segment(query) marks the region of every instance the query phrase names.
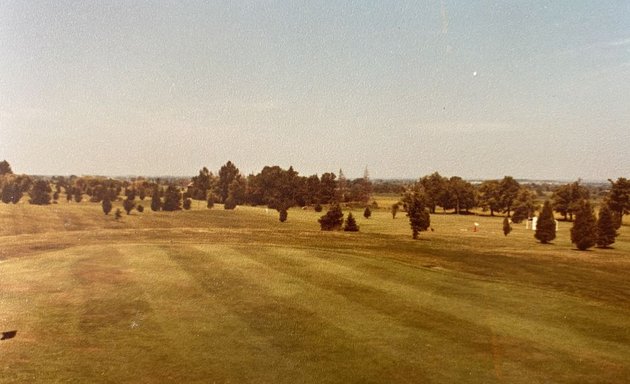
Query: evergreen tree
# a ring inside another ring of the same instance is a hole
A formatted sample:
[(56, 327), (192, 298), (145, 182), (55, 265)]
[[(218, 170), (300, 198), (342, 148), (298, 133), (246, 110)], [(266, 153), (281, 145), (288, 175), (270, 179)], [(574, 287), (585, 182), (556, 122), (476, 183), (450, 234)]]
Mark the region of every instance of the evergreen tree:
[(341, 229), (343, 222), (343, 218), (344, 216), (339, 204), (333, 204), (325, 215), (321, 216), (318, 221), (320, 224), (321, 230), (337, 230)]
[(512, 226), (510, 224), (510, 219), (506, 216), (503, 221), (503, 232), (506, 237), (512, 230)]
[(615, 242), (615, 237), (618, 235), (611, 211), (607, 205), (603, 205), (600, 209), (598, 218), (597, 223), (597, 238), (596, 243), (598, 248), (606, 248)]
[(66, 187), (66, 196), (67, 202), (71, 202), (73, 198), (72, 191), (70, 187)]
[(409, 217), (409, 224), (411, 225), (411, 229), (412, 237), (414, 240), (418, 238), (418, 234), (422, 231), (426, 231), (431, 225), (431, 217), (429, 214), (429, 210), (425, 207), (424, 202), (418, 194), (414, 193), (409, 201), (407, 205), (407, 217)]
[(29, 201), (30, 204), (41, 205), (45, 205), (50, 204), (51, 199), (50, 192), (52, 191), (50, 187), (46, 181), (42, 180), (38, 180), (33, 186), (30, 194), (31, 198)]
[(430, 218), (429, 209), (426, 207), (425, 198), (422, 187), (416, 184), (417, 189), (406, 192), (403, 201), (405, 207), (406, 207), (412, 231), (412, 238), (417, 239), (420, 231), (426, 231), (430, 226)]
[(123, 203), (123, 207), (126, 212), (127, 215), (130, 215), (130, 212), (134, 209), (135, 205), (135, 204), (134, 200), (129, 197), (125, 199)]
[(369, 219), (371, 217), (371, 213), (372, 214), (369, 206), (367, 206), (364, 211), (363, 214), (363, 216), (367, 219)]
[(212, 196), (210, 196), (209, 198), (208, 196), (207, 203), (207, 207), (208, 209), (212, 209), (214, 206), (214, 200)]
[(107, 215), (111, 212), (112, 208), (112, 204), (110, 198), (109, 200), (109, 196), (105, 196), (102, 201), (102, 206), (103, 212)]
[(542, 244), (546, 244), (555, 239), (556, 235), (556, 226), (552, 208), (551, 203), (547, 200), (544, 204), (541, 212), (538, 218), (536, 231), (535, 232), (535, 238), (539, 240)]
[(359, 230), (359, 226), (358, 226), (354, 217), (351, 212), (349, 213), (344, 226), (344, 231), (354, 232), (358, 232)]
[(183, 202), (183, 208), (186, 210), (190, 210), (192, 202), (190, 198), (186, 198)]
[(288, 213), (286, 208), (282, 208), (280, 209), (279, 210), (279, 220), (280, 222), (284, 222), (286, 221), (288, 217)]
[(154, 190), (152, 195), (151, 206), (151, 210), (154, 211), (158, 211), (161, 209), (161, 205), (162, 206), (158, 187), (156, 186)]
[(597, 238), (597, 225), (595, 216), (593, 212), (593, 208), (588, 200), (584, 200), (580, 205), (579, 209), (575, 213), (575, 220), (572, 228), (571, 229), (571, 240), (579, 250), (585, 250), (595, 245)]
[(162, 207), (162, 211), (175, 211), (181, 209), (181, 194), (176, 186), (170, 184), (165, 191), (164, 201)]

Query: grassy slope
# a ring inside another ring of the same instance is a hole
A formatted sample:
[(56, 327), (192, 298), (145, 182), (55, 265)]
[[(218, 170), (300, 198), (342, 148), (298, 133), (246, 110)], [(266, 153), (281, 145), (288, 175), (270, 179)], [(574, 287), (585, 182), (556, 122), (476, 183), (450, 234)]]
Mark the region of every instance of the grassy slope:
[[(268, 214), (262, 209), (241, 207), (233, 212), (200, 209), (187, 212), (132, 214), (117, 222), (103, 215), (98, 204), (65, 204), (53, 206), (0, 205), (0, 330), (19, 329), (17, 338), (1, 342), (0, 382), (484, 382), (534, 383), (561, 382), (623, 382), (630, 374), (630, 237), (625, 226), (613, 250), (573, 251), (568, 240), (569, 224), (562, 223), (556, 244), (545, 246), (535, 243), (532, 232), (518, 226), (506, 239), (501, 232), (501, 218), (432, 215), (435, 232), (423, 233), (421, 241), (412, 241), (404, 212), (394, 221), (385, 209), (366, 221), (357, 209), (361, 233), (321, 233), (313, 211), (291, 210), (288, 223), (279, 223), (275, 212)], [(474, 220), (480, 223), (480, 232), (470, 232)]]

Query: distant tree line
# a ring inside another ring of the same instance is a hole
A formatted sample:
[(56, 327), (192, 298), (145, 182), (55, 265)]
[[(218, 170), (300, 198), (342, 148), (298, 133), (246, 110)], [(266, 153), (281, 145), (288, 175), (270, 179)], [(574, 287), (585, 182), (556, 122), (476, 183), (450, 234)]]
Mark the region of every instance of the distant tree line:
[[(16, 204), (28, 193), (28, 203), (39, 205), (57, 203), (63, 193), (68, 203), (92, 202), (101, 203), (106, 214), (110, 212), (114, 201), (122, 200), (124, 209), (129, 215), (134, 208), (140, 212), (145, 208), (136, 201), (149, 198), (152, 211), (174, 211), (191, 208), (192, 200), (203, 201), (208, 208), (213, 208), (217, 202), (227, 209), (233, 209), (239, 205), (264, 206), (278, 211), (280, 221), (287, 221), (289, 208), (311, 206), (318, 212), (325, 206), (329, 207), (328, 213), (319, 221), (323, 229), (343, 229), (342, 205), (357, 205), (364, 208), (364, 218), (369, 218), (376, 203), (370, 203), (373, 193), (399, 194), (401, 200), (390, 207), (393, 219), (400, 209), (404, 210), (409, 218), (413, 237), (430, 228), (430, 215), (438, 212), (458, 214), (467, 214), (478, 208), (492, 215), (503, 214), (510, 219), (504, 227), (504, 233), (508, 234), (510, 222), (518, 223), (533, 217), (539, 211), (543, 223), (539, 240), (544, 243), (553, 240), (554, 235), (547, 233), (549, 226), (544, 220), (555, 212), (567, 221), (575, 221), (574, 226), (588, 229), (571, 231), (576, 240), (587, 237), (584, 233), (593, 234), (595, 240), (578, 243), (582, 246), (592, 243), (602, 247), (610, 245), (623, 221), (623, 216), (630, 213), (630, 181), (623, 177), (609, 181), (609, 185), (583, 185), (580, 180), (562, 185), (547, 183), (535, 183), (521, 184), (510, 175), (496, 180), (487, 180), (474, 184), (457, 176), (445, 177), (436, 172), (411, 182), (406, 180), (387, 180), (371, 181), (367, 167), (362, 178), (348, 180), (342, 171), (302, 176), (292, 167), (266, 166), (258, 173), (244, 176), (233, 162), (228, 161), (215, 173), (204, 167), (191, 179), (181, 178), (146, 179), (141, 177), (122, 180), (99, 176), (57, 176), (46, 178), (15, 174), (7, 160), (0, 161), (0, 198), (3, 203)], [(589, 215), (594, 217), (593, 198), (601, 209), (594, 222)], [(356, 222), (353, 216), (349, 229), (354, 230)], [(546, 201), (542, 211), (539, 204)]]

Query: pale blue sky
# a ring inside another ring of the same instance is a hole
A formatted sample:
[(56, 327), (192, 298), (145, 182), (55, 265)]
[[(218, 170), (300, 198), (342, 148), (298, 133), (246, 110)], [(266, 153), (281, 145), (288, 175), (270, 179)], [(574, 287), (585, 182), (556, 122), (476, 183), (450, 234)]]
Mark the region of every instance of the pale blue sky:
[(490, 178), (512, 175), (518, 178), (604, 179), (630, 175), (630, 2), (626, 1), (309, 1), (251, 1), (247, 2), (171, 1), (0, 1), (0, 160), (7, 158), (16, 172), (42, 174), (191, 175), (204, 165), (215, 171), (230, 158), (244, 173), (257, 172), (265, 165), (293, 166), (304, 175), (342, 169), (349, 178), (361, 176), (366, 165), (374, 178), (417, 177), (434, 171), (471, 178)]

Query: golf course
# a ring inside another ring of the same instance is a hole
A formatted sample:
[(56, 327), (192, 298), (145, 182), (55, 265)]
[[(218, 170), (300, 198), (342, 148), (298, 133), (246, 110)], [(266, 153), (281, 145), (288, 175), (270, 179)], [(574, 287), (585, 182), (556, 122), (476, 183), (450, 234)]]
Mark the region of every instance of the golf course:
[(193, 201), (192, 209), (173, 212), (136, 211), (119, 219), (103, 214), (100, 204), (61, 201), (53, 205), (0, 204), (0, 332), (17, 331), (15, 337), (0, 341), (0, 383), (13, 383), (595, 383), (624, 383), (630, 375), (630, 230), (626, 221), (611, 249), (576, 250), (569, 238), (571, 223), (561, 221), (553, 244), (540, 244), (522, 222), (506, 237), (502, 230), (503, 216), (431, 214), (431, 231), (423, 232), (413, 241), (408, 219), (402, 211), (394, 220), (388, 209), (374, 209), (369, 220), (353, 210), (360, 232), (321, 231), (317, 220), (322, 214), (310, 209), (291, 208), (286, 223), (278, 222), (277, 211), (245, 206), (225, 211), (219, 203), (210, 209)]

